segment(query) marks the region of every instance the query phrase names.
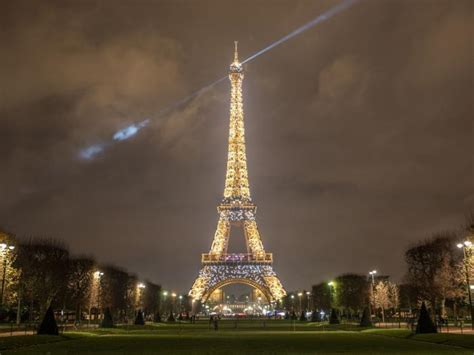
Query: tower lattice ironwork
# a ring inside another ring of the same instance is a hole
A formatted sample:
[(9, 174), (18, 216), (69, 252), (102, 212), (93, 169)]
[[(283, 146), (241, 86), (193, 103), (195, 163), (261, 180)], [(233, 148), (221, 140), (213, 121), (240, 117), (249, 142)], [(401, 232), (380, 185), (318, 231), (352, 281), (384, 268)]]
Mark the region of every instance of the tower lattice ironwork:
[[(242, 65), (238, 60), (237, 42), (235, 42), (234, 59), (230, 66), (229, 77), (231, 84), (230, 117), (227, 167), (223, 199), (217, 208), (219, 217), (215, 234), (209, 253), (202, 254), (202, 267), (189, 293), (192, 298), (205, 302), (214, 291), (226, 285), (236, 283), (244, 283), (257, 289), (270, 301), (279, 300), (287, 294), (273, 269), (273, 257), (271, 253), (265, 252), (255, 220), (256, 206), (252, 201), (250, 193), (246, 158), (244, 120), (242, 93), (242, 82), (244, 77)], [(243, 228), (246, 244), (247, 252), (242, 254), (228, 253), (228, 246), (231, 227)]]

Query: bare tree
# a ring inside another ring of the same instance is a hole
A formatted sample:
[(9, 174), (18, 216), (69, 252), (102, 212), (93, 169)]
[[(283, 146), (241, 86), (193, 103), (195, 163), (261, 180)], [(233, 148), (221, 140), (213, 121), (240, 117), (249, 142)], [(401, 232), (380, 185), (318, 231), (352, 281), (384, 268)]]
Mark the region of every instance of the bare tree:
[(68, 282), (69, 252), (62, 242), (50, 238), (48, 239), (31, 239), (19, 245), (17, 257), (15, 264), (21, 271), (20, 282), (22, 289), (28, 292), (32, 300), (38, 302), (40, 309), (40, 314), (43, 314), (53, 301), (64, 296)]
[(159, 312), (160, 306), (160, 300), (161, 286), (150, 282), (146, 282), (146, 286), (143, 297), (143, 309), (146, 314), (150, 314), (154, 315)]
[(397, 285), (389, 281), (379, 281), (375, 287), (374, 298), (375, 303), (375, 307), (381, 309), (382, 318), (382, 322), (385, 322), (385, 311), (391, 308), (396, 309), (399, 304), (399, 298), (398, 289)]
[(390, 304), (390, 307), (394, 309), (398, 309), (400, 305), (400, 294), (398, 285), (392, 282), (388, 282), (388, 288)]
[(349, 317), (354, 313), (360, 312), (367, 306), (369, 297), (368, 288), (368, 282), (365, 275), (351, 274), (344, 274), (335, 278), (335, 297), (338, 307), (345, 309)]
[[(331, 294), (331, 290), (330, 286), (328, 286), (327, 282), (323, 282), (312, 286), (312, 294), (313, 306), (315, 310), (324, 310), (327, 314), (333, 305)], [(287, 309), (291, 309), (291, 302), (289, 301), (290, 295), (286, 295), (285, 300), (287, 301), (285, 305)]]
[(128, 274), (125, 270), (111, 265), (109, 265), (102, 268), (105, 275), (101, 278), (100, 291), (100, 302), (103, 308), (109, 307), (111, 311), (117, 315), (119, 319), (124, 320), (128, 317), (131, 310), (133, 310), (134, 298), (137, 284), (136, 277)]
[(416, 291), (419, 301), (426, 300), (430, 301), (433, 313), (437, 307), (443, 312), (445, 299), (457, 297), (464, 292), (458, 286), (462, 283), (460, 269), (462, 261), (462, 255), (454, 248), (459, 237), (454, 233), (447, 232), (435, 235), (432, 239), (422, 242), (407, 250), (405, 254), (405, 259), (408, 266), (408, 271), (406, 279)]
[(69, 264), (68, 287), (68, 298), (75, 310), (76, 314), (76, 321), (80, 322), (81, 318), (82, 310), (86, 308), (90, 300), (90, 294), (92, 285), (95, 262), (91, 257), (79, 257), (71, 259)]

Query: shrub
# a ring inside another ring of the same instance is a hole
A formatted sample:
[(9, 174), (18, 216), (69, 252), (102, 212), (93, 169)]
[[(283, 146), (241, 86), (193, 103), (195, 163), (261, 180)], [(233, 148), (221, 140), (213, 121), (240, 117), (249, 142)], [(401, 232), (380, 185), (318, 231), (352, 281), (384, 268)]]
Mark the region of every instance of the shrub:
[(426, 308), (425, 302), (423, 302), (420, 311), (418, 322), (416, 329), (416, 333), (418, 334), (427, 333), (437, 333), (437, 328), (435, 324), (433, 322)]
[(42, 335), (58, 335), (58, 328), (54, 315), (54, 313), (51, 306), (47, 309), (47, 310), (43, 319), (38, 329), (37, 334)]
[(104, 318), (101, 323), (100, 326), (102, 328), (112, 328), (115, 326), (114, 323), (112, 315), (109, 307), (106, 307), (104, 311)]
[(359, 326), (364, 327), (371, 327), (372, 325), (370, 317), (369, 307), (365, 307), (363, 311), (362, 317), (360, 322)]
[(137, 325), (145, 325), (144, 317), (143, 316), (143, 312), (140, 310), (138, 310), (134, 324)]
[(329, 324), (340, 324), (340, 322), (337, 313), (336, 309), (333, 308), (331, 311), (330, 319), (329, 320)]

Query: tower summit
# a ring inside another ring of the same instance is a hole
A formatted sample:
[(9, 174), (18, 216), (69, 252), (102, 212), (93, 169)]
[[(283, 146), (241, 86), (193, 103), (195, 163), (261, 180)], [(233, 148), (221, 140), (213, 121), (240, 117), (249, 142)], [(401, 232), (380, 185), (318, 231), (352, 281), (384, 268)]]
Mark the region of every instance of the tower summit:
[[(273, 257), (271, 253), (266, 253), (262, 243), (255, 218), (256, 206), (252, 201), (249, 186), (245, 144), (244, 116), (242, 94), (242, 82), (244, 77), (242, 65), (239, 61), (237, 43), (235, 41), (234, 59), (230, 66), (229, 77), (231, 84), (230, 113), (227, 166), (223, 199), (217, 208), (219, 216), (217, 227), (212, 245), (208, 254), (202, 254), (202, 268), (189, 293), (192, 298), (205, 302), (213, 292), (228, 284), (239, 283), (250, 285), (266, 297), (268, 302), (281, 299), (286, 293), (272, 268)], [(243, 229), (247, 248), (246, 253), (232, 254), (227, 253), (231, 226)]]

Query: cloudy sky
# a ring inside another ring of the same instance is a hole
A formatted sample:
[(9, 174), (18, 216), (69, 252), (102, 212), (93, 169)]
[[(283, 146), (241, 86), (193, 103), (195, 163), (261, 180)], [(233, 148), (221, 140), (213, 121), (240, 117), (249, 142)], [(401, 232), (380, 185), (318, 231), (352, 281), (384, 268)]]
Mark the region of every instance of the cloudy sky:
[[(158, 112), (226, 73), (231, 60), (234, 40), (239, 40), (240, 54), (245, 58), (339, 3), (335, 0), (113, 1), (5, 1), (0, 6), (0, 224), (22, 236), (52, 236), (67, 241), (73, 253), (87, 253), (181, 292), (188, 291), (200, 267), (200, 254), (209, 250), (217, 220), (216, 208), (224, 187), (229, 97), (229, 81), (223, 82), (163, 117)], [(373, 268), (399, 279), (404, 273), (403, 251), (407, 246), (438, 231), (460, 227), (466, 212), (474, 208), (473, 137), (472, 1), (466, 0), (364, 0), (247, 64), (244, 88), (248, 160), (251, 190), (258, 207), (258, 221), (265, 248), (274, 254), (274, 266), (287, 289), (307, 288), (312, 284), (348, 271), (364, 273)], [(148, 118), (152, 121), (133, 138), (111, 146), (88, 162), (79, 158), (80, 148), (109, 140), (116, 130)], [(242, 246), (235, 234), (230, 247)]]

